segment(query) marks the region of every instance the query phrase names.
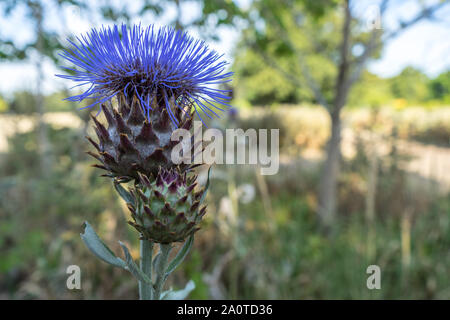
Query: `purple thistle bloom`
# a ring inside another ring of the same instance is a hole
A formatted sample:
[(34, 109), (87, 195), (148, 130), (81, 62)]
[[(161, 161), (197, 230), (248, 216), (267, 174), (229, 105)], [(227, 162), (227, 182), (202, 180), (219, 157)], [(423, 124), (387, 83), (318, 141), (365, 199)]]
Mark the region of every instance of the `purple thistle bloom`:
[(135, 95), (139, 98), (144, 112), (148, 115), (155, 100), (159, 106), (165, 107), (173, 123), (178, 125), (178, 121), (175, 116), (169, 102), (173, 98), (175, 106), (188, 112), (193, 107), (203, 122), (203, 120), (197, 111), (201, 111), (210, 118), (212, 114), (217, 116), (215, 109), (223, 110), (218, 105), (228, 106), (230, 98), (227, 94), (228, 90), (223, 90), (211, 87), (231, 81), (232, 72), (223, 73), (227, 64), (218, 53), (212, 50), (202, 41), (193, 39), (187, 33), (166, 27), (157, 30), (153, 25), (143, 29), (140, 25), (135, 25), (129, 29), (124, 24), (120, 27), (116, 26), (107, 28), (103, 27), (99, 30), (93, 29), (88, 33), (76, 38), (77, 43), (69, 40), (73, 48), (60, 55), (74, 64), (76, 68), (64, 68), (75, 73), (71, 75), (56, 75), (62, 78), (69, 79), (79, 83), (77, 86), (90, 85), (88, 89), (79, 95), (75, 95), (66, 99), (70, 101), (81, 101), (87, 98), (95, 99), (94, 103), (83, 108), (88, 108), (108, 100), (122, 92), (127, 98)]

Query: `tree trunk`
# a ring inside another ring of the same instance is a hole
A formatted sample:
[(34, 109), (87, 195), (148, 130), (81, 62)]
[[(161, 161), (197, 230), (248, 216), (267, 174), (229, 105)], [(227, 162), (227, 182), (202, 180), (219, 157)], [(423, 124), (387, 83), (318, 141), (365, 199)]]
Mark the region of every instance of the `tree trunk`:
[(331, 135), (327, 145), (327, 154), (319, 184), (319, 188), (318, 213), (324, 227), (327, 231), (333, 229), (332, 226), (335, 220), (336, 213), (337, 191), (337, 182), (340, 170), (340, 159), (341, 155), (340, 151), (341, 133), (341, 109), (345, 106), (347, 99), (349, 90), (351, 85), (348, 79), (350, 64), (349, 60), (350, 42), (350, 25), (351, 23), (350, 0), (346, 0), (344, 5), (345, 13), (345, 17), (342, 32), (342, 39), (340, 53), (340, 61), (335, 89), (335, 98), (331, 109), (329, 109), (331, 120)]
[(319, 204), (318, 213), (323, 225), (326, 229), (330, 229), (335, 221), (337, 192), (337, 181), (340, 170), (340, 160), (341, 154), (340, 150), (341, 132), (341, 126), (340, 109), (339, 112), (335, 112), (331, 117), (331, 135), (328, 141), (326, 151), (326, 159), (323, 166), (319, 184)]
[(37, 28), (37, 38), (36, 49), (40, 57), (37, 58), (36, 65), (37, 73), (35, 103), (36, 103), (37, 119), (37, 123), (38, 143), (40, 160), (41, 174), (47, 177), (52, 167), (52, 162), (51, 145), (48, 136), (48, 129), (44, 119), (45, 110), (42, 89), (42, 84), (44, 80), (44, 72), (42, 62), (44, 49), (43, 38), (44, 34), (43, 27), (43, 9), (41, 3), (38, 2), (33, 5), (33, 15), (36, 21)]
[(182, 11), (181, 4), (181, 0), (175, 0), (176, 12), (175, 29), (177, 30), (181, 30), (183, 29), (181, 21)]

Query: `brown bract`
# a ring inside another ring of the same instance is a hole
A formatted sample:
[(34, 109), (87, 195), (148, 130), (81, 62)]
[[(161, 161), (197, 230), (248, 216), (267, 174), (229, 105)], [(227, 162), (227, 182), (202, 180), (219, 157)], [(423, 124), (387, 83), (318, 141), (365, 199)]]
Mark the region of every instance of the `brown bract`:
[[(127, 100), (124, 95), (117, 95), (118, 107), (114, 108), (110, 101), (101, 106), (107, 122), (107, 127), (98, 121), (93, 115), (94, 127), (98, 139), (98, 143), (90, 137), (86, 137), (96, 149), (97, 153), (87, 152), (101, 163), (94, 166), (107, 171), (106, 176), (118, 178), (122, 181), (127, 181), (139, 178), (139, 173), (155, 178), (160, 168), (170, 169), (175, 166), (171, 160), (172, 149), (179, 142), (171, 141), (171, 136), (174, 130), (181, 128), (188, 130), (192, 128), (193, 114), (176, 107), (172, 98), (171, 109), (178, 122), (178, 126), (171, 121), (166, 107), (159, 106), (155, 99), (152, 104), (152, 110), (146, 115), (139, 99), (135, 96)], [(178, 169), (184, 170), (189, 166), (181, 164)]]

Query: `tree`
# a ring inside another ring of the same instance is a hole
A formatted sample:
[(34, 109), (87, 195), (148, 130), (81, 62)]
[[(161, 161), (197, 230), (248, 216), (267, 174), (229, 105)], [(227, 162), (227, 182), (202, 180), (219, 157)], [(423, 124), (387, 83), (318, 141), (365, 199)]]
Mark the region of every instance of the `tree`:
[(382, 78), (365, 70), (361, 76), (361, 80), (356, 83), (352, 89), (349, 95), (347, 104), (350, 106), (361, 107), (379, 108), (380, 107), (391, 102), (394, 98), (392, 92), (390, 84), (391, 79)]
[[(239, 50), (235, 55), (232, 69), (235, 73), (233, 83), (236, 99), (247, 101), (253, 105), (258, 105), (267, 106), (276, 103), (288, 103), (292, 104), (306, 102), (312, 102), (313, 98), (309, 91), (294, 84), (272, 68), (268, 67), (264, 60), (255, 51), (244, 48)], [(289, 57), (278, 57), (278, 63), (287, 67), (293, 67)]]
[(436, 78), (431, 80), (429, 84), (431, 97), (433, 99), (440, 100), (449, 103), (450, 101), (450, 71), (441, 74), (437, 77)]
[(428, 98), (429, 94), (429, 90), (428, 85), (429, 79), (425, 74), (418, 70), (411, 67), (405, 67), (400, 74), (390, 79), (392, 93), (395, 98), (402, 98), (410, 101), (417, 102), (423, 102)]
[[(383, 31), (375, 22), (370, 30), (364, 20), (354, 14), (352, 6), (357, 1), (345, 0), (281, 0), (277, 1), (261, 0), (253, 2), (248, 15), (249, 26), (244, 32), (243, 41), (263, 58), (266, 63), (297, 86), (307, 86), (317, 102), (327, 110), (331, 121), (331, 134), (327, 144), (326, 157), (321, 175), (318, 196), (319, 202), (318, 213), (326, 229), (330, 229), (335, 222), (337, 199), (337, 183), (340, 170), (341, 112), (347, 102), (351, 89), (358, 80), (365, 69), (368, 60), (379, 55), (382, 45), (395, 37), (403, 31), (424, 19), (433, 17), (434, 13), (449, 2), (442, 1), (426, 6), (425, 3), (419, 13), (410, 20), (400, 21), (398, 29)], [(289, 54), (294, 57), (295, 65), (287, 67), (280, 64), (276, 51), (281, 49), (282, 54)], [(379, 3), (376, 22), (382, 20), (391, 1), (383, 0)], [(314, 66), (327, 64), (327, 69), (319, 68), (322, 74), (318, 74)]]

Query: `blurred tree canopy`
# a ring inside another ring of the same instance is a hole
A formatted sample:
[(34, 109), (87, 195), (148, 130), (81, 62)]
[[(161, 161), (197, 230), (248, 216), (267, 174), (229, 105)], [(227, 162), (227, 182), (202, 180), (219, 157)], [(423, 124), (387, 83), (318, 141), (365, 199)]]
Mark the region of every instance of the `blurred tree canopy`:
[(450, 71), (441, 74), (430, 82), (429, 85), (432, 100), (433, 99), (435, 99), (443, 101), (445, 103), (450, 103)]
[[(444, 0), (430, 4), (418, 0), (419, 10), (410, 20), (403, 21), (399, 16), (396, 26), (386, 30), (382, 28), (381, 22), (389, 8), (393, 5), (393, 1), (383, 0), (376, 4), (377, 15), (368, 20), (355, 11), (356, 1), (348, 0), (282, 0), (278, 1), (260, 0), (251, 2), (247, 18), (247, 26), (243, 31), (236, 55), (247, 57), (235, 63), (235, 70), (244, 70), (237, 74), (237, 92), (235, 96), (247, 99), (254, 103), (270, 104), (279, 99), (290, 102), (298, 102), (302, 95), (298, 88), (307, 88), (313, 97), (312, 102), (324, 107), (329, 114), (331, 125), (330, 136), (326, 149), (326, 157), (321, 174), (318, 195), (318, 213), (326, 230), (333, 230), (336, 219), (338, 175), (340, 171), (341, 147), (342, 109), (349, 105), (349, 99), (353, 90), (366, 70), (366, 65), (369, 60), (378, 58), (385, 43), (424, 19), (437, 18), (433, 15), (450, 2)], [(417, 72), (407, 69), (400, 77), (400, 81), (392, 80), (393, 95), (407, 95), (419, 99), (428, 96), (424, 79)], [(255, 55), (247, 54), (248, 49), (259, 55), (260, 65), (254, 65)], [(369, 105), (379, 104), (378, 97), (374, 100), (372, 96), (369, 100)], [(284, 82), (279, 78), (269, 79), (272, 73), (284, 77)], [(271, 71), (260, 72), (261, 64), (266, 65)], [(262, 86), (261, 94), (254, 88), (258, 85)]]
[[(179, 29), (194, 28), (205, 38), (217, 40), (217, 27), (224, 25), (232, 25), (243, 13), (233, 1), (222, 0), (216, 1), (206, 1), (198, 0), (194, 1), (200, 9), (199, 14), (189, 21), (182, 18), (187, 15), (183, 11), (186, 5), (192, 5), (192, 1), (178, 0), (168, 0), (163, 2), (156, 0), (140, 0), (135, 2), (133, 6), (126, 3), (113, 3), (108, 0), (94, 2), (86, 0), (3, 0), (0, 4), (0, 16), (7, 18), (18, 11), (23, 10), (24, 19), (31, 20), (33, 36), (25, 43), (19, 43), (13, 34), (0, 34), (0, 63), (8, 63), (12, 61), (21, 61), (34, 62), (37, 70), (42, 69), (41, 63), (46, 57), (56, 65), (64, 65), (68, 63), (58, 55), (68, 44), (63, 40), (67, 37), (73, 40), (75, 35), (70, 32), (66, 24), (62, 23), (58, 29), (52, 28), (50, 24), (42, 23), (51, 16), (50, 12), (55, 11), (63, 16), (64, 10), (68, 8), (77, 8), (80, 15), (85, 16), (94, 21), (94, 16), (107, 23), (125, 23), (130, 24), (138, 18), (145, 19), (151, 16), (154, 21), (175, 8), (176, 15), (167, 23)], [(74, 105), (60, 100), (67, 97), (67, 92), (56, 92), (48, 96), (42, 97), (42, 88), (18, 90), (5, 100), (0, 100), (0, 112), (31, 113), (49, 111), (65, 111)], [(39, 84), (43, 82), (40, 77), (35, 83)], [(43, 78), (43, 71), (38, 72)], [(64, 72), (71, 72), (69, 69)]]
[[(278, 103), (298, 104), (319, 102), (308, 84), (311, 77), (316, 83), (319, 90), (328, 104), (332, 102), (338, 63), (343, 15), (337, 6), (341, 2), (330, 0), (313, 1), (305, 0), (297, 0), (267, 1), (254, 1), (247, 18), (250, 22), (242, 34), (235, 52), (233, 67), (236, 99), (255, 105), (270, 105)], [(412, 104), (432, 101), (436, 104), (449, 102), (445, 98), (450, 90), (449, 72), (444, 73), (435, 79), (430, 79), (422, 72), (412, 67), (406, 67), (399, 75), (389, 78), (382, 78), (364, 69), (360, 81), (356, 82), (350, 93), (348, 104), (352, 106), (378, 106), (391, 103), (395, 99), (403, 99)], [(369, 40), (370, 32), (365, 25), (355, 19), (352, 23), (352, 60), (357, 60), (361, 57), (362, 45)], [(371, 58), (379, 58), (382, 46), (378, 46)]]
[[(261, 181), (251, 166), (228, 167), (218, 174), (207, 199), (210, 212), (205, 222), (208, 226), (197, 240), (198, 249), (189, 258), (173, 287), (194, 278), (197, 288), (191, 298), (216, 298), (208, 293), (208, 288), (222, 288), (226, 299), (358, 298), (450, 299), (448, 268), (450, 261), (450, 196), (436, 192), (434, 181), (421, 179), (410, 185), (408, 173), (400, 166), (406, 159), (396, 144), (397, 137), (417, 140), (448, 147), (449, 127), (447, 111), (443, 108), (413, 116), (392, 117), (401, 113), (389, 113), (377, 119), (355, 120), (352, 128), (366, 130), (379, 126), (404, 128), (400, 136), (386, 129), (388, 154), (381, 154), (375, 166), (370, 140), (356, 134), (355, 158), (344, 160), (338, 188), (339, 203), (336, 238), (332, 239), (318, 232), (316, 189), (323, 171), (318, 162), (295, 158), (281, 166), (279, 173)], [(112, 187), (89, 165), (93, 162), (84, 153), (87, 124), (78, 128), (67, 128), (52, 124), (45, 128), (53, 161), (43, 167), (39, 158), (49, 152), (39, 150), (42, 143), (37, 127), (25, 132), (19, 131), (8, 137), (8, 149), (0, 152), (0, 208), (0, 297), (43, 299), (56, 298), (131, 299), (135, 288), (128, 276), (93, 259), (80, 240), (78, 232), (84, 219), (103, 226), (101, 231), (109, 241), (115, 237), (129, 241), (135, 248), (137, 237), (125, 224), (127, 209), (111, 193)], [(122, 23), (152, 12), (159, 18), (169, 7), (177, 12), (170, 24), (181, 29), (193, 27), (204, 38), (218, 39), (217, 26), (228, 26), (245, 29), (235, 52), (233, 70), (236, 74), (233, 83), (236, 98), (262, 105), (281, 103), (321, 103), (308, 84), (312, 77), (328, 105), (333, 102), (341, 65), (352, 64), (363, 56), (362, 43), (369, 43), (369, 35), (355, 17), (350, 19), (351, 45), (348, 54), (340, 54), (345, 14), (344, 0), (250, 0), (248, 10), (237, 6), (242, 1), (222, 0), (133, 0), (121, 2), (77, 0), (2, 0), (0, 7), (7, 15), (22, 5), (32, 23), (48, 19), (46, 8), (72, 6), (80, 8), (80, 14), (88, 16), (95, 9), (107, 22)], [(359, 81), (354, 82), (345, 105), (377, 107), (394, 99), (406, 99), (411, 103), (426, 101), (450, 104), (450, 71), (430, 79), (419, 70), (409, 67), (393, 78), (382, 78), (363, 69)], [(280, 152), (296, 155), (307, 146), (318, 150), (324, 145), (329, 129), (312, 108), (289, 109), (255, 110), (246, 117), (243, 113), (229, 124), (243, 128), (280, 129)], [(0, 39), (0, 62), (47, 57), (58, 64), (59, 36), (44, 23), (41, 30), (33, 29), (36, 37), (23, 47), (17, 45), (12, 34)], [(47, 95), (22, 89), (5, 97), (0, 95), (0, 112), (22, 113), (39, 113), (36, 100), (45, 106), (45, 112), (76, 110), (75, 106), (61, 100), (68, 94), (60, 91)], [(367, 263), (375, 260), (383, 262), (383, 290), (368, 291), (365, 286)], [(83, 290), (66, 291), (64, 267), (75, 262), (83, 262)], [(242, 186), (259, 187), (252, 201), (231, 203)], [(374, 188), (374, 219), (364, 218), (369, 193), (366, 185)], [(198, 5), (200, 14), (189, 21), (181, 18), (188, 2)], [(33, 17), (31, 8), (43, 8), (41, 19)], [(367, 175), (373, 170), (379, 182), (371, 182)], [(19, 119), (28, 117), (3, 116), (6, 121)], [(379, 57), (379, 46), (369, 56)], [(423, 120), (425, 125), (417, 125), (416, 118)], [(49, 172), (44, 176), (41, 171), (48, 166)], [(438, 156), (431, 164), (441, 164)]]
[(422, 105), (447, 105), (450, 101), (450, 72), (444, 72), (434, 78), (430, 78), (422, 72), (410, 66), (402, 70), (399, 74), (390, 78), (381, 78), (367, 71), (363, 73), (361, 82), (356, 84), (352, 90), (349, 99), (349, 105), (357, 107), (365, 107), (363, 106), (377, 107), (388, 104), (393, 104), (397, 98), (410, 105), (424, 104)]
[(429, 97), (428, 84), (429, 80), (427, 76), (420, 71), (411, 67), (407, 67), (397, 76), (392, 78), (390, 81), (392, 93), (395, 98), (404, 98), (410, 101), (419, 102), (425, 101)]
[[(311, 72), (310, 76), (316, 79), (320, 90), (328, 100), (332, 100), (333, 83), (337, 70), (335, 61), (339, 38), (339, 26), (342, 22), (342, 15), (333, 9), (337, 1), (297, 1), (283, 0), (278, 2), (270, 1), (255, 1), (248, 14), (249, 26), (243, 31), (240, 43), (237, 47), (233, 69), (236, 73), (235, 81), (236, 85), (236, 96), (256, 104), (270, 104), (276, 102), (296, 103), (305, 101), (312, 102), (317, 102), (315, 97), (307, 87), (304, 71), (306, 65)], [(294, 80), (285, 70), (297, 76), (299, 80)], [(315, 41), (310, 41), (313, 35)]]
[(393, 95), (390, 84), (389, 79), (384, 79), (367, 71), (362, 74), (362, 81), (356, 84), (355, 85), (350, 93), (349, 98), (348, 104), (351, 106), (360, 107), (378, 107), (384, 104), (388, 103), (393, 100)]

